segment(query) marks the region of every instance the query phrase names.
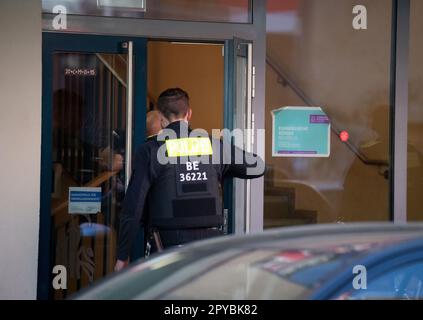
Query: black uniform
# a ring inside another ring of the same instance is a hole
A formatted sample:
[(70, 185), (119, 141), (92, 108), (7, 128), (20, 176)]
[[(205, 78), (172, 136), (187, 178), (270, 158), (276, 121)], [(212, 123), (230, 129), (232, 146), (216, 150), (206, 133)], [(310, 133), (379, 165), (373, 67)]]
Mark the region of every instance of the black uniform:
[[(191, 161), (192, 158), (177, 156), (176, 163), (161, 164), (157, 155), (166, 151), (166, 156), (171, 156), (167, 144), (156, 137), (149, 140), (138, 149), (134, 160), (132, 177), (125, 197), (123, 211), (121, 217), (117, 258), (122, 261), (127, 259), (141, 220), (148, 220), (148, 226), (158, 230), (164, 247), (181, 244), (191, 241), (219, 235), (221, 232), (219, 227), (223, 225), (222, 207), (219, 187), (225, 177), (235, 177), (248, 179), (260, 177), (264, 174), (264, 162), (257, 156), (257, 163), (249, 166), (245, 159), (246, 153), (238, 148), (231, 146), (225, 152), (222, 141), (213, 141), (213, 154), (219, 158), (218, 163), (212, 163), (210, 154), (206, 156), (208, 163), (199, 161)], [(185, 121), (178, 121), (172, 123), (166, 128), (174, 131), (179, 141), (184, 140), (191, 131)], [(247, 174), (247, 168), (259, 168), (258, 172)], [(145, 217), (145, 211), (149, 212), (149, 217)]]

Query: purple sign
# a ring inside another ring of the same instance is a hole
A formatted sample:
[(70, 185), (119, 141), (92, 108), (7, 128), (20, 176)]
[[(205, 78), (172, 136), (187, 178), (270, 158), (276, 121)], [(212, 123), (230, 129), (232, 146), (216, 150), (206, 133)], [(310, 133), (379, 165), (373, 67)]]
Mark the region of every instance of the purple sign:
[(305, 155), (310, 154), (317, 154), (317, 152), (315, 151), (287, 151), (282, 150), (278, 151), (278, 154), (293, 154), (291, 155), (299, 154), (297, 155), (304, 154), (302, 155), (307, 154)]
[(329, 124), (329, 118), (327, 116), (323, 115), (310, 115), (310, 123), (319, 124)]

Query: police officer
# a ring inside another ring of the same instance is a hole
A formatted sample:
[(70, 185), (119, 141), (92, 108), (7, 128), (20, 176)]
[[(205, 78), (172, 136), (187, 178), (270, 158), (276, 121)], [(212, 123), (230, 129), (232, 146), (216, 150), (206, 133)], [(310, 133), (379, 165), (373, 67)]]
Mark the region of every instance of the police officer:
[(188, 125), (192, 114), (189, 104), (188, 94), (180, 88), (171, 88), (163, 92), (159, 97), (157, 104), (162, 117), (170, 124), (159, 135), (143, 144), (136, 152), (131, 179), (125, 198), (120, 224), (117, 259), (115, 270), (119, 271), (129, 263), (129, 253), (141, 220), (146, 218), (144, 213), (149, 211), (148, 224), (165, 248), (178, 245), (192, 241), (222, 235), (221, 228), (223, 221), (221, 198), (219, 188), (225, 177), (235, 177), (249, 179), (260, 177), (264, 174), (264, 162), (258, 157), (241, 150), (230, 144), (226, 145), (220, 140), (211, 139), (205, 131), (196, 132), (191, 130)]

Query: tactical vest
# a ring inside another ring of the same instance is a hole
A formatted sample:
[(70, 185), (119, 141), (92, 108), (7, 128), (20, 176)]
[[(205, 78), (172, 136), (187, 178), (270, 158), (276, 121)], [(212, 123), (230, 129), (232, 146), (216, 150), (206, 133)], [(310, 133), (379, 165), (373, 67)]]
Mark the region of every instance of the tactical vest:
[(211, 155), (206, 156), (209, 160), (208, 164), (192, 160), (186, 156), (191, 154), (199, 155), (204, 154), (205, 150), (197, 147), (192, 150), (181, 150), (180, 145), (187, 145), (187, 142), (197, 142), (194, 140), (187, 141), (191, 138), (183, 138), (171, 142), (167, 147), (167, 155), (176, 159), (177, 164), (169, 164), (163, 165), (158, 175), (150, 189), (148, 202), (149, 206), (150, 219), (150, 226), (154, 227), (160, 230), (169, 229), (167, 230), (186, 229), (207, 228), (220, 227), (223, 223), (221, 198), (219, 190), (220, 185), (218, 172), (211, 162)]

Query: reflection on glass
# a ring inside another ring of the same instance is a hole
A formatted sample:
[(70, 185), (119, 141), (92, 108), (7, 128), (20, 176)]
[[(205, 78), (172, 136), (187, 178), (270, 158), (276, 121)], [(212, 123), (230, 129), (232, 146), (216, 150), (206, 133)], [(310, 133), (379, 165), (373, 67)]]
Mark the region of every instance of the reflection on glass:
[(337, 297), (337, 300), (402, 300), (423, 300), (423, 262), (419, 261), (411, 263), (402, 265), (380, 275), (375, 276), (373, 275), (368, 276), (368, 279), (371, 279), (367, 284), (366, 290), (358, 290), (351, 288)]
[(423, 68), (421, 65), (421, 61), (423, 53), (423, 42), (421, 38), (421, 32), (423, 25), (420, 16), (423, 11), (423, 1), (411, 0), (411, 6), (410, 29), (410, 39), (409, 96), (409, 111), (408, 134), (408, 160), (407, 191), (408, 200), (407, 203), (407, 216), (409, 221), (423, 221), (423, 213), (421, 209), (421, 200), (423, 192), (423, 142), (422, 138), (423, 130), (423, 93), (421, 89), (423, 82)]
[[(375, 12), (372, 27), (362, 33), (352, 29), (352, 9), (350, 0), (309, 0), (287, 1), (267, 0), (267, 55), (268, 59), (266, 81), (266, 151), (267, 169), (265, 181), (264, 228), (293, 225), (337, 222), (389, 220), (389, 186), (387, 175), (389, 160), (389, 88), (390, 72), (391, 2), (383, 0), (366, 0), (359, 3), (366, 6), (369, 15)], [(320, 106), (330, 118), (332, 126), (348, 132), (350, 147), (340, 139), (334, 130), (331, 135), (331, 153), (329, 158), (272, 158), (272, 124), (271, 111), (286, 106)]]
[[(239, 23), (252, 23), (251, 6), (251, 0), (146, 0), (146, 11), (140, 10), (139, 5), (131, 6), (134, 0), (128, 1), (122, 5), (117, 5), (122, 8), (112, 7), (98, 6), (97, 0), (42, 0), (43, 13), (52, 13), (54, 6), (59, 5), (65, 6), (68, 14), (114, 17), (157, 19), (197, 21), (222, 22)], [(117, 3), (122, 3), (122, 1), (114, 1)], [(113, 3), (112, 0), (107, 2)]]
[[(206, 300), (218, 298), (224, 300), (265, 299), (284, 299), (288, 298), (299, 299), (304, 296), (309, 292), (309, 288), (286, 277), (281, 277), (275, 272), (269, 271), (266, 267), (266, 262), (271, 261), (278, 253), (271, 250), (262, 249), (264, 250), (251, 250), (247, 252), (243, 252), (221, 261), (215, 267), (204, 270), (195, 277), (168, 289), (163, 296), (164, 299), (175, 300), (200, 299)], [(193, 263), (187, 266), (193, 273), (197, 264)], [(218, 262), (220, 257), (213, 256)]]
[[(67, 269), (68, 291), (55, 290), (55, 298), (62, 298), (90, 284), (113, 270), (118, 223), (124, 192), (125, 121), (126, 91), (126, 56), (120, 55), (68, 53), (55, 53), (53, 57), (53, 110), (52, 151), (53, 189), (51, 195), (51, 201), (53, 229), (52, 239), (54, 247), (53, 265), (64, 265)], [(101, 188), (101, 212), (90, 214), (82, 207), (78, 213), (69, 214), (69, 187)]]

